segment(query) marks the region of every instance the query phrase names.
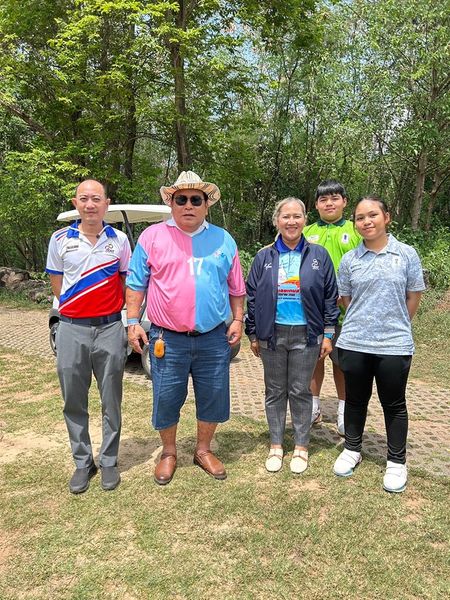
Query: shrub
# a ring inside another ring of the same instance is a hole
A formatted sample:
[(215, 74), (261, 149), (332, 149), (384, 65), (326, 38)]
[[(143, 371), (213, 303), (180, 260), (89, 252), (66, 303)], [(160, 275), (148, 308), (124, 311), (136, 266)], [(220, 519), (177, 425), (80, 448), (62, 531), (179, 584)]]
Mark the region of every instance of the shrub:
[(248, 275), (254, 258), (257, 253), (262, 246), (262, 244), (258, 243), (246, 250), (239, 250), (239, 256), (241, 264), (244, 277), (246, 279)]
[(450, 229), (440, 224), (435, 224), (432, 231), (428, 232), (421, 230), (417, 231), (413, 231), (410, 227), (393, 224), (392, 230), (395, 236), (401, 241), (414, 247), (420, 256), (424, 270), (427, 272), (428, 280), (429, 285), (434, 288), (444, 290), (450, 288), (450, 263), (449, 259), (450, 239)]

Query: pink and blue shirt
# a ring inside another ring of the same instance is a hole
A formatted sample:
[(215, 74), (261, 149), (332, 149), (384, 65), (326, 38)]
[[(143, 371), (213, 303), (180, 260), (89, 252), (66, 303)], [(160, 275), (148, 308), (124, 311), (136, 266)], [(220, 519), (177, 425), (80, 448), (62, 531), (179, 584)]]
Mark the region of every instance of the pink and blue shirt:
[(126, 234), (105, 224), (94, 246), (78, 229), (79, 221), (54, 233), (50, 240), (47, 259), (46, 273), (63, 276), (59, 306), (59, 310), (62, 315), (73, 318), (81, 318), (105, 316), (120, 312), (124, 302), (122, 281), (120, 275), (126, 274), (131, 254), (131, 250)]
[(197, 233), (190, 235), (180, 230), (173, 222), (154, 224), (143, 231), (139, 239), (130, 262), (126, 283), (129, 288), (136, 291), (147, 291), (147, 315), (150, 321), (156, 325), (175, 331), (192, 331), (207, 332), (226, 321), (231, 312), (229, 296), (243, 296), (246, 292), (236, 244), (234, 240), (228, 232), (221, 228), (206, 222)]

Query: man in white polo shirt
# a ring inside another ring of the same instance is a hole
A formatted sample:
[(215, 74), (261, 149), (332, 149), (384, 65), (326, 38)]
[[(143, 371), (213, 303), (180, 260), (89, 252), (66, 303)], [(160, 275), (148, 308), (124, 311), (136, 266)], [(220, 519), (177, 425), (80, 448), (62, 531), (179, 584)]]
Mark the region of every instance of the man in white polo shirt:
[(75, 494), (87, 491), (90, 479), (97, 473), (89, 433), (88, 395), (93, 373), (97, 381), (101, 399), (103, 440), (99, 455), (103, 490), (114, 490), (120, 481), (117, 463), (121, 424), (122, 379), (126, 356), (127, 340), (120, 313), (124, 303), (124, 281), (131, 253), (129, 243), (125, 234), (104, 223), (103, 218), (110, 202), (103, 185), (95, 180), (86, 180), (78, 186), (72, 202), (80, 215), (80, 220), (54, 233), (50, 240), (46, 270), (49, 274), (53, 292), (59, 300), (60, 322), (56, 336), (57, 348), (57, 369), (64, 401), (64, 415), (76, 468), (69, 484), (70, 491)]

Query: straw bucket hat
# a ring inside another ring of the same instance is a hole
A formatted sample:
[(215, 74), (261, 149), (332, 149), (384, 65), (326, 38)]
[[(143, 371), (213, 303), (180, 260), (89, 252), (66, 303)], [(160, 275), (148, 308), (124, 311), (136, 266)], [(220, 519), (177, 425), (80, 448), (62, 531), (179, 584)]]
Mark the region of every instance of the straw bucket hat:
[(170, 205), (174, 191), (188, 189), (197, 189), (203, 192), (208, 196), (207, 205), (211, 206), (217, 202), (220, 198), (220, 190), (215, 184), (202, 181), (200, 177), (193, 171), (182, 171), (175, 183), (170, 186), (162, 186), (160, 189), (161, 196), (165, 204)]

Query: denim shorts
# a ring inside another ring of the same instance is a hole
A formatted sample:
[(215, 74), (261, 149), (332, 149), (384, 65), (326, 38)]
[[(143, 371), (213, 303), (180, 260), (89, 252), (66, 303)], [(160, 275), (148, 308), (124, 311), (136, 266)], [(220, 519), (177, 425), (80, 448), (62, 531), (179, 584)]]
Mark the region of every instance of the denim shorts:
[[(192, 377), (196, 406), (196, 416), (198, 420), (213, 423), (220, 423), (228, 420), (230, 413), (229, 369), (231, 351), (226, 334), (227, 329), (224, 323), (211, 331), (194, 337), (171, 331), (152, 325), (149, 334), (149, 345), (152, 377), (153, 399), (152, 426), (158, 430), (165, 429), (178, 423), (181, 409), (187, 398), (189, 373)], [(155, 342), (161, 333), (165, 344), (165, 352), (162, 358), (155, 357), (153, 351)]]

